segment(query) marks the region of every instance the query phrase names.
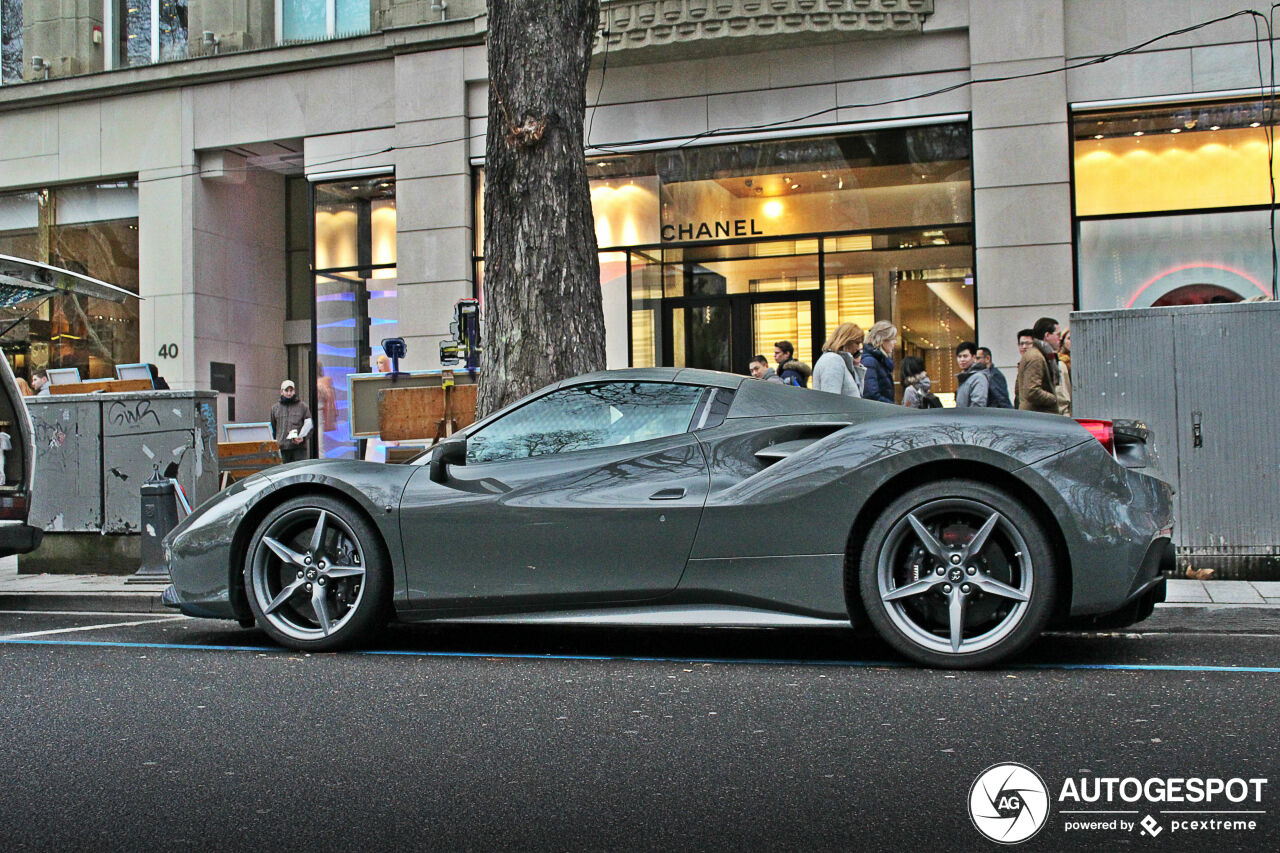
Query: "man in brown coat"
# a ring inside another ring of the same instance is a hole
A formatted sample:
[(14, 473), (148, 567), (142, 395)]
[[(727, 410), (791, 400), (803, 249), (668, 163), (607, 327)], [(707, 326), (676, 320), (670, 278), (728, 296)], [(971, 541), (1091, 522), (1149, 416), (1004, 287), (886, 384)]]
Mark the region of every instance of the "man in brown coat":
[(1018, 366), (1015, 390), (1017, 409), (1028, 410), (1058, 414), (1059, 410), (1058, 400), (1055, 390), (1058, 380), (1058, 373), (1056, 349), (1059, 343), (1059, 328), (1056, 320), (1046, 317), (1038, 320), (1032, 330), (1033, 344), (1024, 351)]

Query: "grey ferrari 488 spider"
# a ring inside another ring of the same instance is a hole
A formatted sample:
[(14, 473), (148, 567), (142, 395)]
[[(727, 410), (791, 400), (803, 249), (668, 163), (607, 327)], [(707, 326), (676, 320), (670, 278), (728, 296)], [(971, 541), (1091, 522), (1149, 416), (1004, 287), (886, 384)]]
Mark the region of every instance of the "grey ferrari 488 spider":
[(331, 460), (293, 463), (250, 477), (203, 504), (165, 539), (172, 581), (165, 600), (190, 615), (256, 623), (280, 644), (303, 650), (329, 650), (367, 642), (388, 619), (712, 626), (869, 625), (902, 654), (930, 666), (988, 666), (1021, 650), (1047, 626), (1132, 624), (1146, 617), (1165, 593), (1162, 569), (1172, 566), (1170, 486), (1142, 470), (1150, 457), (1142, 427), (1006, 410), (913, 410), (714, 372), (667, 368), (602, 372), (557, 383), (473, 425), (405, 466)]

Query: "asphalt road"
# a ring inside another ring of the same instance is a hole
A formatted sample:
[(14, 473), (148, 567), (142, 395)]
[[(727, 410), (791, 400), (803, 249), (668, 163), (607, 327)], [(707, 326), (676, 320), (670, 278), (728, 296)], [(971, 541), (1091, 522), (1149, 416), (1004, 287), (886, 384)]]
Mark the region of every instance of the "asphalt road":
[[(977, 673), (930, 671), (904, 665), (885, 646), (838, 631), (631, 631), (591, 629), (393, 628), (373, 654), (301, 655), (273, 648), (260, 632), (165, 615), (0, 613), (0, 757), (5, 774), (0, 803), (0, 849), (9, 850), (866, 850), (992, 850), (969, 817), (969, 789), (991, 764), (1019, 761), (1043, 777), (1052, 804), (1041, 831), (1017, 849), (1274, 850), (1280, 847), (1280, 747), (1275, 736), (1280, 680), (1280, 611), (1159, 613), (1143, 633), (1047, 636), (1013, 668)], [(1106, 778), (1267, 778), (1260, 801), (1061, 803), (1065, 783)], [(1142, 820), (1158, 820), (1157, 837), (1119, 829), (1065, 830), (1068, 820)], [(1174, 820), (1254, 820), (1253, 830), (1175, 829)], [(1065, 814), (1107, 809), (1124, 815)], [(1174, 814), (1210, 810), (1232, 815)]]

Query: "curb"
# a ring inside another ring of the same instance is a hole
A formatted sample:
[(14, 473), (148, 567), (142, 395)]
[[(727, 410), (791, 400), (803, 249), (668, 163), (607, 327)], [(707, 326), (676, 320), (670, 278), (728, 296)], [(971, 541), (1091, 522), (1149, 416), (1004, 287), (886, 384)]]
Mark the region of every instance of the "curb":
[(146, 613), (178, 613), (175, 609), (164, 606), (161, 601), (161, 591), (115, 592), (6, 592), (0, 593), (0, 610), (21, 610), (41, 612), (59, 611), (70, 612)]

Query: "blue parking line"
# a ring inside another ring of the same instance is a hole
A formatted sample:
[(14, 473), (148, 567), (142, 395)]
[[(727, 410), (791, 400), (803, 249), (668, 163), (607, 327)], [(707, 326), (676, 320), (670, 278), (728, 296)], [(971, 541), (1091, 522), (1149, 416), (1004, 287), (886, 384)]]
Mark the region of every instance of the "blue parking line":
[[(399, 650), (374, 650), (355, 651), (350, 654), (366, 656), (380, 656), (590, 661), (658, 662), (667, 663), (817, 666), (855, 668), (918, 668), (913, 664), (903, 661), (822, 660), (790, 659), (665, 657), (626, 655), (578, 655), (558, 653), (529, 653)], [(1000, 669), (1011, 670), (1076, 670), (1249, 673), (1280, 674), (1280, 666), (1245, 666), (1154, 664), (1052, 663), (1014, 664)], [(0, 644), (194, 650), (217, 651), (242, 651), (293, 654), (299, 653), (277, 646), (251, 646), (73, 640), (0, 639)]]

